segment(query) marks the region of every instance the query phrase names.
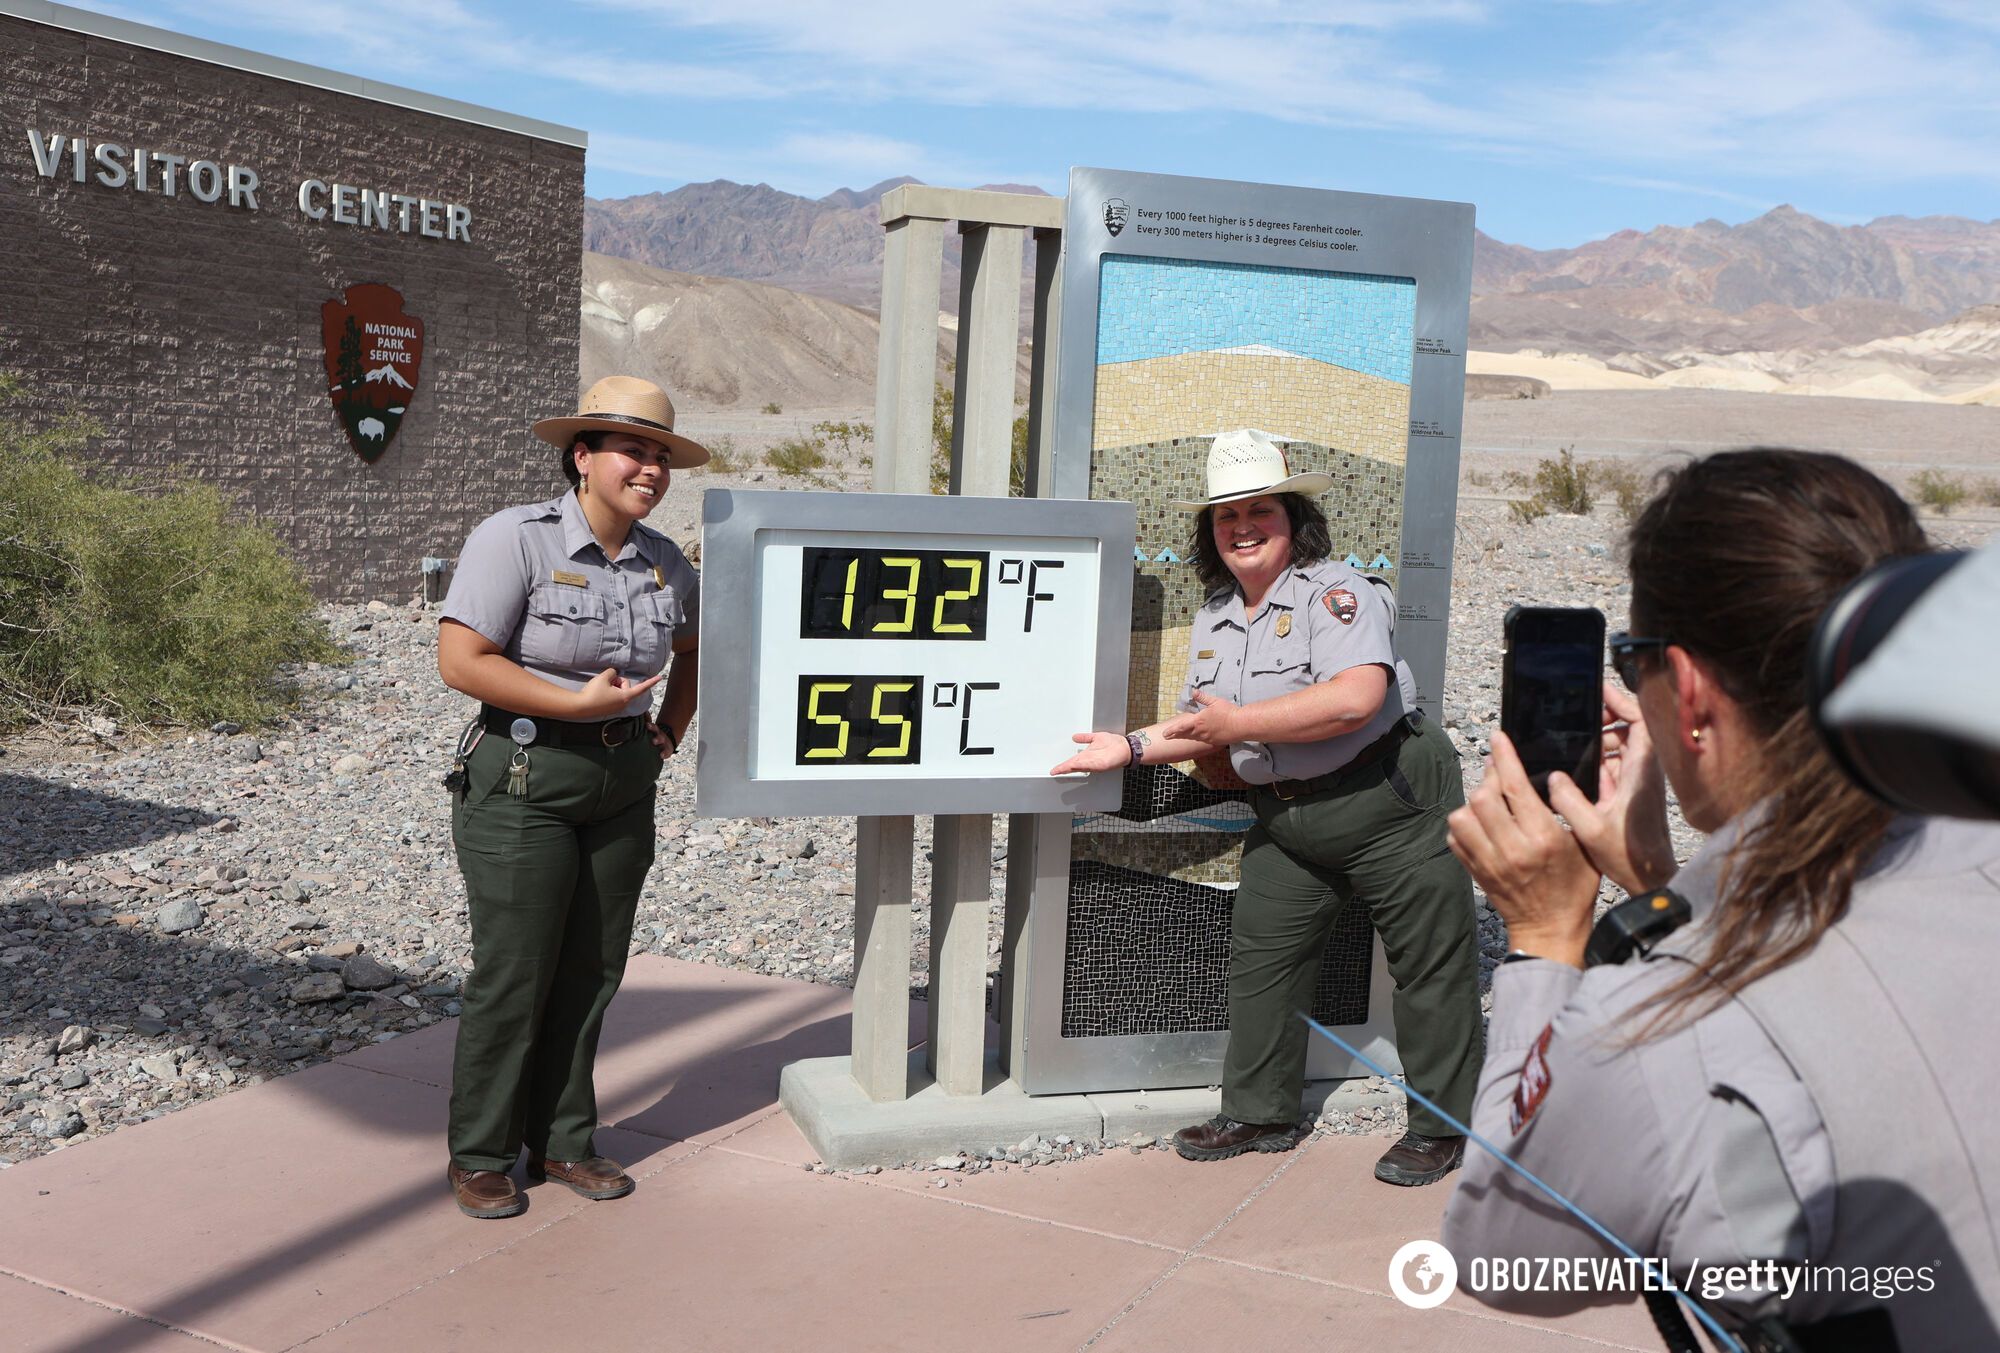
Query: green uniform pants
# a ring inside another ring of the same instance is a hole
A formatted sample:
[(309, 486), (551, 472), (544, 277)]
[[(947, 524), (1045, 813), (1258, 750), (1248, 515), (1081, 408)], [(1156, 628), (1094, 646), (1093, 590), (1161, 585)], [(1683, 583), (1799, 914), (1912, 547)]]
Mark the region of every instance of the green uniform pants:
[(505, 790), (514, 743), (489, 733), (467, 759), (468, 785), (455, 808), (453, 838), (468, 893), (474, 964), (464, 995), (454, 1062), (448, 1133), (451, 1160), (466, 1170), (508, 1170), (524, 1144), (532, 1154), (563, 1161), (590, 1157), (597, 1116), (592, 1070), (604, 1013), (623, 976), (639, 892), (655, 852), (654, 795), (662, 759), (644, 735), (616, 747), (530, 745), (527, 794), (517, 798)]
[[(1252, 1124), (1290, 1123), (1300, 1117), (1309, 1030), (1298, 1015), (1310, 1006), (1327, 939), (1349, 898), (1365, 898), (1396, 987), (1392, 1002), (1397, 1044), (1409, 1083), (1463, 1120), (1469, 1115), (1483, 1053), (1472, 882), (1446, 845), (1446, 817), (1464, 801), (1457, 756), (1442, 728), (1425, 719), (1392, 757), (1337, 777), (1329, 787), (1286, 801), (1259, 786), (1250, 797), (1258, 821), (1247, 833), (1232, 920), (1229, 1038), (1223, 1080), (1222, 1112)], [(1409, 1127), (1428, 1136), (1451, 1135), (1455, 1130), (1412, 1101)]]

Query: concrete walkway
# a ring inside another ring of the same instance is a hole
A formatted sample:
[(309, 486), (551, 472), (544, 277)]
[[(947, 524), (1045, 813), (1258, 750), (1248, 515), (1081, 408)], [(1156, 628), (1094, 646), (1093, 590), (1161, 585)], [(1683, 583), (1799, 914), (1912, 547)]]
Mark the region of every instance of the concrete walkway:
[(1659, 1347), (1636, 1304), (1540, 1324), (1494, 1315), (1459, 1294), (1432, 1312), (1405, 1309), (1386, 1290), (1387, 1259), (1405, 1240), (1434, 1236), (1448, 1188), (1388, 1189), (1368, 1176), (1380, 1138), (1328, 1138), (1295, 1152), (1196, 1165), (1156, 1151), (953, 1179), (940, 1190), (940, 1174), (814, 1175), (810, 1150), (773, 1102), (782, 1063), (846, 1051), (848, 991), (641, 955), (612, 1011), (599, 1063), (603, 1152), (626, 1163), (641, 1185), (627, 1200), (591, 1204), (554, 1185), (533, 1187), (525, 1215), (497, 1222), (463, 1219), (448, 1199), (442, 1133), (454, 1026), (448, 1023), (0, 1172), (0, 1348), (75, 1353), (162, 1349), (456, 1350), (565, 1349), (1102, 1350), (1106, 1353), (1263, 1348), (1553, 1350)]

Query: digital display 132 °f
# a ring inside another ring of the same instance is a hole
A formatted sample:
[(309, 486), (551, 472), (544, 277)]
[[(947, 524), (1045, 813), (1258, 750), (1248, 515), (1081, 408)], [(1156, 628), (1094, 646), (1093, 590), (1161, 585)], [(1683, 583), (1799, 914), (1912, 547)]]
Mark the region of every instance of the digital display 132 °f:
[(806, 547), (802, 552), (800, 639), (964, 640), (979, 641), (986, 639), (991, 557), (984, 552), (857, 547)]

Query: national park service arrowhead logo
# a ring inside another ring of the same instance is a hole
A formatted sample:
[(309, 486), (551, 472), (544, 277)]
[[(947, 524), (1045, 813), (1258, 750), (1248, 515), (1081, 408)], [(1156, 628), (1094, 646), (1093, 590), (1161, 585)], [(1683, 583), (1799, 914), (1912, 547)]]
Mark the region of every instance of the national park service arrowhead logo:
[(1122, 199), (1113, 198), (1104, 203), (1104, 224), (1110, 235), (1115, 238), (1120, 235), (1125, 228), (1128, 206)]
[(423, 321), (405, 313), (402, 295), (387, 285), (364, 283), (348, 287), (342, 300), (327, 300), (322, 307), (324, 358), (332, 405), (355, 451), (368, 464), (378, 460), (394, 437), (418, 387), (423, 349)]

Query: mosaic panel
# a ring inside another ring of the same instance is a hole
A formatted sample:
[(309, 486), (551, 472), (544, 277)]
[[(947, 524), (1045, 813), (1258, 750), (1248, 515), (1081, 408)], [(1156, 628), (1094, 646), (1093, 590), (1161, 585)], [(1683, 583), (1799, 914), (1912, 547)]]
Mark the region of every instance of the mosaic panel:
[[(1292, 471), (1324, 470), (1336, 483), (1319, 501), (1332, 528), (1336, 554), (1372, 571), (1388, 572), (1400, 556), (1416, 290), (1412, 280), (1295, 269), (1106, 255), (1101, 261), (1090, 497), (1131, 500), (1138, 513), (1128, 727), (1165, 718), (1182, 696), (1192, 615), (1205, 598), (1188, 554), (1194, 514), (1170, 504), (1203, 499), (1209, 440), (1224, 429), (1254, 426), (1283, 441)], [(1182, 1033), (1226, 1028), (1228, 926), (1234, 883), (1250, 812), (1223, 769), (1181, 766), (1128, 775), (1126, 802), (1118, 813), (1081, 818), (1074, 824), (1063, 1034)], [(1352, 906), (1343, 917), (1322, 969), (1316, 1009), (1324, 1023), (1357, 1023), (1367, 1015), (1370, 945), (1365, 906)]]
[[(1078, 858), (1073, 863), (1069, 938), (1065, 955), (1062, 1036), (1066, 1038), (1226, 1031), (1230, 919), (1235, 889), (1205, 886)], [(1315, 985), (1311, 1014), (1322, 1024), (1334, 1027), (1364, 1023), (1367, 1017), (1372, 931), (1367, 904), (1358, 899), (1343, 908), (1333, 925)]]

